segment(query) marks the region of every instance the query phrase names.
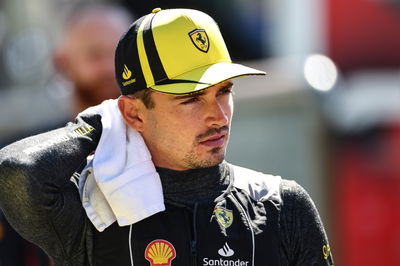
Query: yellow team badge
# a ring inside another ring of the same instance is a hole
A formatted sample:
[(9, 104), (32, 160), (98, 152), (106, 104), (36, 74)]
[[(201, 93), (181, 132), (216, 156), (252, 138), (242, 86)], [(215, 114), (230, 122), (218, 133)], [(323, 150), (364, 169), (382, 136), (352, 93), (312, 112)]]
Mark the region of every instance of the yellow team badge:
[(232, 225), (233, 219), (233, 215), (232, 211), (224, 208), (215, 208), (214, 211), (215, 216), (219, 224), (225, 228), (227, 228)]
[(151, 266), (169, 266), (171, 265), (171, 261), (176, 257), (176, 252), (174, 246), (169, 242), (165, 240), (162, 240), (158, 239), (153, 241), (147, 245), (145, 252), (145, 258), (149, 261)]
[(330, 246), (328, 245), (323, 245), (323, 253), (325, 261), (326, 260), (326, 258), (327, 260), (330, 255)]
[(124, 63), (124, 70), (122, 74), (122, 76), (124, 80), (128, 80), (132, 75), (132, 73)]
[(323, 248), (322, 248), (324, 259), (328, 261), (329, 265), (334, 266), (331, 254), (331, 250), (329, 245), (327, 244), (328, 245), (323, 245)]
[(201, 51), (207, 53), (209, 49), (209, 40), (207, 34), (204, 29), (195, 29), (189, 33), (189, 35), (192, 41), (196, 48), (197, 48)]

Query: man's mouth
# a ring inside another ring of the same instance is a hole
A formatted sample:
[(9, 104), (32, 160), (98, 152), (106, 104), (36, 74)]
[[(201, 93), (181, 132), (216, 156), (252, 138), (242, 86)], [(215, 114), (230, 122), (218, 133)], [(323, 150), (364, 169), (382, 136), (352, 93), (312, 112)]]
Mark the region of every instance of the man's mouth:
[(218, 134), (210, 136), (208, 138), (200, 142), (201, 145), (203, 145), (211, 147), (219, 147), (223, 145), (225, 141), (226, 135), (227, 134)]

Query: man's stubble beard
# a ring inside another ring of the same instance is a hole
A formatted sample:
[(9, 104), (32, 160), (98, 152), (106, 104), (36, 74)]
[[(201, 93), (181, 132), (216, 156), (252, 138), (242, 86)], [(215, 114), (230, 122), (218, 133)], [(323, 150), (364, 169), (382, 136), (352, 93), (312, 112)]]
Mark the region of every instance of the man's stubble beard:
[(206, 168), (214, 166), (219, 164), (224, 160), (225, 156), (225, 147), (216, 147), (207, 152), (212, 154), (212, 156), (217, 156), (210, 159), (202, 159), (198, 158), (193, 151), (187, 153), (183, 159), (183, 162), (187, 165), (189, 169), (193, 169)]
[(194, 169), (211, 167), (219, 164), (225, 159), (226, 147), (228, 143), (229, 135), (229, 126), (222, 126), (221, 128), (215, 129), (216, 128), (210, 129), (204, 133), (197, 136), (193, 146), (199, 145), (199, 142), (203, 139), (213, 134), (222, 132), (226, 132), (226, 136), (227, 140), (223, 147), (216, 147), (206, 152), (212, 156), (210, 159), (201, 159), (195, 154), (194, 149), (189, 152), (183, 157), (183, 162), (187, 165), (189, 169)]

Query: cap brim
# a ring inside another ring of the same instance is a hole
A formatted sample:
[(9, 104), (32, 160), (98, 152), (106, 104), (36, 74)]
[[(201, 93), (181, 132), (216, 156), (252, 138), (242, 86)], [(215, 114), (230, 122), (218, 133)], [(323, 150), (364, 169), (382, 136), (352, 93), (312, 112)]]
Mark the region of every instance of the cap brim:
[(178, 76), (163, 83), (166, 84), (151, 86), (153, 90), (165, 93), (174, 94), (186, 94), (202, 90), (226, 80), (242, 76), (255, 75), (265, 75), (265, 72), (242, 65), (228, 62), (222, 62), (202, 67), (196, 69)]

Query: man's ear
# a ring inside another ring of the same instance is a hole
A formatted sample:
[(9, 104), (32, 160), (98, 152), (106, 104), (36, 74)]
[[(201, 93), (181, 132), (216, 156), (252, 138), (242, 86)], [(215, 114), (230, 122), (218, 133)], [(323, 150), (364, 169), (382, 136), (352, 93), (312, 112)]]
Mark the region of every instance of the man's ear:
[(118, 106), (121, 114), (126, 124), (128, 124), (130, 127), (139, 132), (143, 131), (143, 121), (140, 114), (140, 100), (138, 99), (127, 96), (120, 96), (118, 100)]

